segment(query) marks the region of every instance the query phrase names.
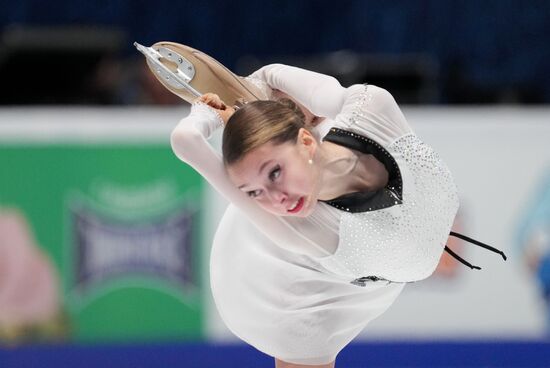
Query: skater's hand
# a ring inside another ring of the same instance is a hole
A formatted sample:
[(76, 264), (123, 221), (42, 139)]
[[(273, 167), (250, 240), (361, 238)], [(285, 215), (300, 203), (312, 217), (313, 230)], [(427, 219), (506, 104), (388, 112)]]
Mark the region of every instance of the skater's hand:
[(216, 111), (223, 121), (225, 125), (231, 116), (235, 111), (233, 108), (227, 105), (221, 100), (219, 96), (213, 93), (206, 93), (197, 99), (197, 101), (204, 103), (211, 107)]

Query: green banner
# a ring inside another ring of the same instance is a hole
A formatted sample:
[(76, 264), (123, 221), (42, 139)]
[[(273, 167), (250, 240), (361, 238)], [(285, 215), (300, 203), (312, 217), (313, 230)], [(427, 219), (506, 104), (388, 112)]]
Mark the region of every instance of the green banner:
[[(188, 339), (201, 338), (203, 329), (203, 286), (201, 282), (201, 265), (200, 212), (203, 186), (201, 177), (174, 156), (168, 144), (81, 144), (59, 143), (9, 144), (3, 143), (0, 147), (0, 214), (16, 213), (25, 225), (6, 227), (10, 229), (27, 228), (34, 244), (51, 264), (59, 284), (59, 310), (54, 316), (37, 321), (13, 316), (14, 322), (0, 320), (0, 332), (4, 324), (4, 337), (48, 336), (49, 331), (58, 331), (51, 336), (65, 335), (77, 341), (118, 341)], [(5, 230), (0, 241), (15, 248), (14, 235)]]

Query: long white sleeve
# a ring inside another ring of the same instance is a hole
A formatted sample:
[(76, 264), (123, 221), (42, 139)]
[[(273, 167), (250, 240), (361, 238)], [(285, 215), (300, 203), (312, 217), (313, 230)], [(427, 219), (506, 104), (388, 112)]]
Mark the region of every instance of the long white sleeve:
[(242, 191), (235, 187), (229, 179), (225, 170), (221, 156), (211, 147), (207, 140), (216, 129), (223, 126), (221, 119), (215, 111), (205, 104), (197, 103), (192, 106), (190, 115), (180, 121), (171, 134), (171, 146), (177, 157), (191, 166), (198, 172), (221, 194), (237, 207), (268, 237), (276, 244), (281, 247), (294, 252), (314, 256), (322, 256), (328, 253), (309, 237), (294, 226), (290, 225), (284, 218), (273, 215), (260, 208), (257, 204)]
[(280, 64), (270, 64), (259, 69), (250, 76), (251, 77), (260, 79), (266, 83), (273, 89), (277, 89), (291, 96), (303, 105), (315, 115), (334, 119), (342, 109), (346, 96), (346, 88), (342, 87), (338, 81), (334, 77), (291, 66)]
[(314, 114), (334, 120), (329, 123), (333, 126), (348, 130), (352, 130), (360, 134), (373, 138), (383, 144), (387, 144), (396, 138), (412, 131), (395, 100), (388, 91), (374, 85), (355, 85), (345, 88), (333, 77), (295, 67), (279, 64), (271, 64), (260, 68), (249, 77), (261, 79), (271, 88), (280, 90), (297, 100)]

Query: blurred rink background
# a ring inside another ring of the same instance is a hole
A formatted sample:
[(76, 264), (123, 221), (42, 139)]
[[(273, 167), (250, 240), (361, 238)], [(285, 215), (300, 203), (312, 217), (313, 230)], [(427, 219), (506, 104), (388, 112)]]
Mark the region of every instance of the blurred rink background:
[(189, 105), (166, 91), (146, 68), (143, 57), (131, 46), (135, 40), (147, 46), (162, 40), (184, 43), (208, 53), (242, 76), (267, 63), (281, 62), (333, 75), (345, 86), (368, 82), (390, 90), (419, 136), (437, 150), (451, 168), (461, 194), (461, 208), (454, 229), (506, 251), (509, 261), (473, 246), (452, 240), (451, 248), (484, 270), (473, 271), (446, 257), (431, 279), (407, 286), (394, 305), (339, 354), (336, 367), (550, 367), (550, 1), (352, 1), (348, 0), (290, 1), (164, 1), (3, 0), (0, 11), (0, 367), (273, 367), (273, 359), (242, 343), (226, 329), (213, 304), (209, 288), (208, 263), (211, 238), (226, 204), (193, 170), (177, 160), (169, 148), (169, 131), (188, 113)]

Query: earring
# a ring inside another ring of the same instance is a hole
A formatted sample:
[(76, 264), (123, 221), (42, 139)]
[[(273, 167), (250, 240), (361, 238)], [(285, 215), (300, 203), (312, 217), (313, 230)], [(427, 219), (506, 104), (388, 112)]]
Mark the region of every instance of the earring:
[(311, 166), (313, 164), (313, 160), (311, 159), (309, 159), (308, 162)]

